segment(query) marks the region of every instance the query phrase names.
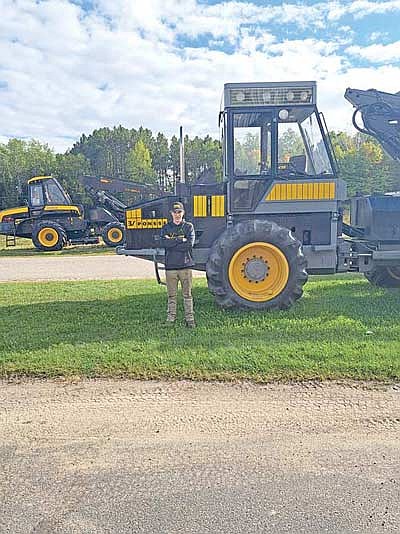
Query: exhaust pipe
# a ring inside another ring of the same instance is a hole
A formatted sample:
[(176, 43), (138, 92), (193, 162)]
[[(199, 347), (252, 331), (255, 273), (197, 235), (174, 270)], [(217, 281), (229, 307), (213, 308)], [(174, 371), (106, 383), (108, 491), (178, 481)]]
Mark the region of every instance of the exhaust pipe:
[(181, 183), (185, 183), (185, 169), (184, 150), (184, 143), (183, 128), (184, 127), (180, 126), (180, 181)]

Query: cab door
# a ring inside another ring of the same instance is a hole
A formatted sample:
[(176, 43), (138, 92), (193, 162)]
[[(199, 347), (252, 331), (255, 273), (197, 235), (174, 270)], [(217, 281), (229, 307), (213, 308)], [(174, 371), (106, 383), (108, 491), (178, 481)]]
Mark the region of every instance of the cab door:
[(29, 184), (28, 198), (28, 202), (29, 216), (32, 218), (37, 218), (41, 216), (43, 212), (45, 204), (45, 198), (44, 193), (43, 186), (42, 182), (36, 182)]

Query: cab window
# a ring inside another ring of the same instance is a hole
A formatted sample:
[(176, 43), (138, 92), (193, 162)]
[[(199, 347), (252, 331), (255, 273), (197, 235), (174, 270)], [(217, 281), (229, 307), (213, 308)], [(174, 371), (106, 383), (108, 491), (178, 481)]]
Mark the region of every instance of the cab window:
[(243, 112), (234, 114), (234, 173), (236, 176), (255, 175), (261, 175), (270, 173), (271, 169), (271, 121), (272, 117), (270, 113)]
[(43, 191), (42, 184), (35, 184), (30, 186), (30, 205), (33, 207), (39, 207), (44, 205)]

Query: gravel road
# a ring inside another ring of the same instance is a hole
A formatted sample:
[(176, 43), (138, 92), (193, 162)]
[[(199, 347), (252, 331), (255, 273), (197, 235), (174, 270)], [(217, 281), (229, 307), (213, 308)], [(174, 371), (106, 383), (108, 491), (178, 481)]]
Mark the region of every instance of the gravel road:
[[(21, 281), (79, 280), (138, 279), (155, 278), (153, 262), (136, 258), (113, 255), (95, 255), (91, 256), (77, 255), (65, 256), (13, 257), (0, 258), (0, 282)], [(194, 272), (195, 276), (203, 276), (203, 273)]]
[(400, 532), (400, 387), (362, 384), (278, 384), (268, 385), (177, 382), (141, 382), (122, 380), (86, 380), (73, 383), (54, 381), (0, 383), (0, 503), (1, 533), (23, 534), (92, 533), (222, 533), (367, 533)]

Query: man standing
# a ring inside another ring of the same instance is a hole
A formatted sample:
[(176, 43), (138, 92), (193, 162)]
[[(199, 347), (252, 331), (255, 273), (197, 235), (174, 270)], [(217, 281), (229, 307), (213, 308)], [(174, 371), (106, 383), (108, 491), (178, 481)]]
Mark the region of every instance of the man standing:
[(190, 328), (195, 328), (192, 292), (192, 267), (195, 265), (192, 257), (192, 249), (195, 239), (195, 235), (194, 228), (192, 224), (184, 220), (184, 205), (180, 202), (174, 202), (170, 212), (172, 220), (165, 225), (161, 230), (161, 244), (165, 249), (165, 264), (168, 301), (167, 322), (172, 324), (176, 320), (177, 306), (177, 297), (178, 281), (180, 281), (182, 289), (186, 326)]

